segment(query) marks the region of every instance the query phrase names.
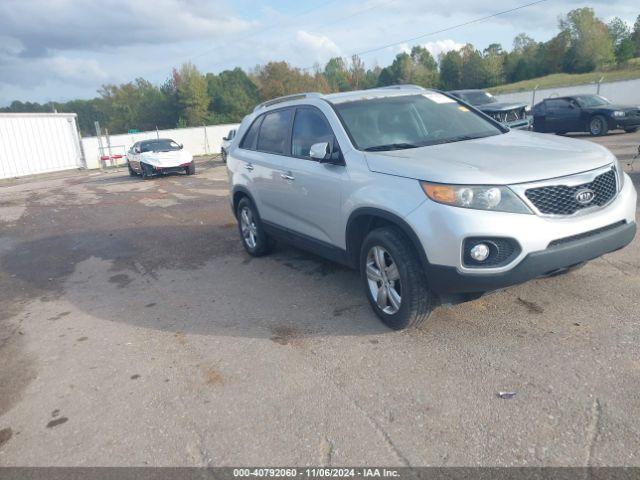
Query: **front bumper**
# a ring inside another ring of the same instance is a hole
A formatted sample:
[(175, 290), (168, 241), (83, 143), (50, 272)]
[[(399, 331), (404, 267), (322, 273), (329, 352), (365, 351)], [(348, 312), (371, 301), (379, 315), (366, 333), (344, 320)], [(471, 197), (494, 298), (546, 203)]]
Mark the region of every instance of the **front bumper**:
[(529, 253), (519, 264), (507, 271), (499, 273), (484, 275), (473, 275), (460, 273), (455, 267), (450, 267), (435, 265), (428, 267), (428, 279), (430, 287), (437, 293), (471, 293), (492, 291), (528, 281), (535, 278), (549, 276), (624, 247), (632, 241), (636, 232), (636, 223), (625, 223), (613, 228), (591, 235), (586, 238), (580, 238), (553, 246), (541, 251)]
[(180, 173), (184, 172), (186, 167), (190, 166), (193, 161), (185, 163), (169, 163), (165, 162), (162, 164), (154, 164), (143, 162), (147, 167), (151, 174), (159, 175), (163, 174), (176, 173)]
[[(560, 217), (483, 211), (446, 206), (427, 200), (405, 218), (416, 234), (427, 257), (425, 266), (431, 288), (437, 292), (484, 292), (515, 284), (587, 261), (627, 245), (633, 238), (636, 228), (636, 207), (637, 195), (630, 178), (625, 174), (624, 186), (612, 203), (602, 208), (581, 214)], [(494, 267), (471, 267), (464, 264), (462, 252), (465, 239), (474, 237), (485, 238), (507, 238), (515, 240), (521, 249), (505, 264)], [(620, 223), (618, 228), (602, 231), (606, 227)], [(560, 239), (566, 240), (559, 245), (553, 246)], [(586, 232), (592, 235), (581, 238)]]
[(615, 118), (614, 116), (614, 121), (616, 125), (616, 128), (623, 129), (627, 129), (640, 127), (640, 116), (628, 116), (630, 117), (625, 117)]

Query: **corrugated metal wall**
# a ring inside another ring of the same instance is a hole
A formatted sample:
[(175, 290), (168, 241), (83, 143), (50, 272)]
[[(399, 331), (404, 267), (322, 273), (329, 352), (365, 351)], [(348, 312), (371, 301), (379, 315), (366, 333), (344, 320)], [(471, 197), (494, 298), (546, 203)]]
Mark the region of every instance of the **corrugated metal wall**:
[(75, 114), (40, 114), (0, 113), (0, 178), (9, 178), (41, 173), (84, 167)]

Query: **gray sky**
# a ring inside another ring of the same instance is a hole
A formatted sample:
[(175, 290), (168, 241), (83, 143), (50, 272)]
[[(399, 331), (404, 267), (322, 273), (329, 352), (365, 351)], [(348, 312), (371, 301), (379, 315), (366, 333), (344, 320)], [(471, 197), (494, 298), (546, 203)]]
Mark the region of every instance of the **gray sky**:
[[(94, 97), (101, 84), (122, 83), (140, 76), (159, 84), (169, 75), (172, 67), (191, 59), (202, 72), (217, 72), (237, 65), (247, 69), (270, 60), (285, 60), (296, 66), (307, 67), (338, 55), (345, 56), (465, 22), (524, 4), (527, 0), (480, 2), (473, 0), (446, 1), (442, 0), (274, 0), (259, 2), (247, 0), (1, 0), (0, 5), (0, 107), (14, 100), (45, 102)], [(486, 21), (422, 39), (418, 43), (425, 45), (435, 54), (470, 42), (480, 49), (495, 41), (510, 49), (514, 35), (524, 31), (537, 40), (547, 40), (557, 33), (558, 17), (574, 8), (589, 6), (604, 20), (619, 16), (631, 24), (640, 13), (638, 0), (584, 2), (575, 0), (549, 0), (544, 3)], [(385, 65), (407, 45), (399, 45), (363, 56), (367, 65)]]

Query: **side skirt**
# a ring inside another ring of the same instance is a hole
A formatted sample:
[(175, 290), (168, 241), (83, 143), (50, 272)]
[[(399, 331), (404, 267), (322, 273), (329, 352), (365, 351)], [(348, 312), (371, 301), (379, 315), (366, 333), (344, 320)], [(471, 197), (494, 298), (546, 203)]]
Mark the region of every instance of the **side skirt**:
[(340, 264), (351, 267), (345, 250), (330, 244), (318, 240), (272, 223), (261, 220), (267, 234), (275, 239), (294, 246)]

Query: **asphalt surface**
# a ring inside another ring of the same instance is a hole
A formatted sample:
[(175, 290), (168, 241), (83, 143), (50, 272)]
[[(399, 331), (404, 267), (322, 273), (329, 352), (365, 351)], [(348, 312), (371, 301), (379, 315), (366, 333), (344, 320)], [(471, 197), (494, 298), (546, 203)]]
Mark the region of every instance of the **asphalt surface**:
[[(438, 309), (427, 323), (413, 331), (393, 332), (385, 328), (369, 309), (356, 273), (282, 244), (269, 258), (252, 259), (244, 253), (228, 204), (225, 166), (214, 159), (200, 161), (196, 177), (173, 176), (145, 181), (120, 173), (72, 172), (0, 182), (0, 465), (58, 466), (351, 465), (640, 465), (640, 241), (567, 275), (531, 282), (455, 307)], [(627, 161), (640, 143), (640, 134), (609, 136), (599, 140)], [(628, 169), (637, 187), (640, 182), (640, 161)], [(499, 392), (516, 392), (512, 398), (499, 398)]]

